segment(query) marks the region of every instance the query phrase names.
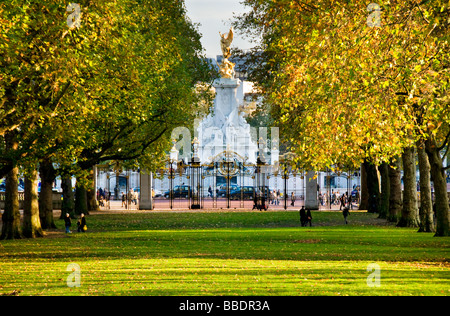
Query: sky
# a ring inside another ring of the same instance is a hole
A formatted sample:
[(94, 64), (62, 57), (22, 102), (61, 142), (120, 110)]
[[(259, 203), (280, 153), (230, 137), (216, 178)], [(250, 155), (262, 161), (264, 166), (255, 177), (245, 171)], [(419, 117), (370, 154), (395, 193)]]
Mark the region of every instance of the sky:
[[(219, 32), (224, 33), (228, 33), (234, 15), (238, 15), (250, 10), (243, 5), (239, 3), (243, 0), (185, 0), (185, 5), (187, 10), (187, 14), (193, 23), (199, 24), (198, 29), (202, 36), (202, 43), (205, 50), (206, 57), (216, 58), (216, 56), (221, 54), (220, 43), (220, 37)], [(244, 50), (251, 48), (254, 44), (249, 43), (248, 40), (241, 35), (235, 30), (234, 40), (231, 47), (237, 47)]]

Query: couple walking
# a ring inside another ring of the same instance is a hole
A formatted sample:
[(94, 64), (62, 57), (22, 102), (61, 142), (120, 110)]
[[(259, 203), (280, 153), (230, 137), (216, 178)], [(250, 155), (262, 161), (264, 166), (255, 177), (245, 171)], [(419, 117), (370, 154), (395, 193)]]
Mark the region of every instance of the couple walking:
[(307, 226), (308, 222), (310, 227), (312, 226), (312, 217), (311, 212), (309, 209), (307, 210), (306, 211), (303, 205), (302, 207), (299, 212), (300, 212), (300, 219), (301, 225), (302, 227)]

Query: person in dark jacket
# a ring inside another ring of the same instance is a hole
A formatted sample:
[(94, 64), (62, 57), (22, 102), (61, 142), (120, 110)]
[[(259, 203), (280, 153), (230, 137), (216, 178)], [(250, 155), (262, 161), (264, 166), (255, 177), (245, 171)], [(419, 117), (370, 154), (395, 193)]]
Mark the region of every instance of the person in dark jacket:
[(303, 205), (299, 212), (300, 214), (300, 222), (302, 227), (306, 225), (306, 211)]
[(346, 199), (344, 193), (340, 198), (340, 210), (342, 210), (343, 206), (345, 209), (345, 201)]
[(66, 215), (64, 219), (65, 225), (65, 232), (67, 233), (71, 233), (70, 229), (71, 225), (71, 221), (70, 214), (68, 213), (66, 213)]
[(345, 219), (345, 224), (348, 224), (347, 219), (348, 214), (349, 216), (349, 208), (347, 207), (345, 207), (343, 211), (344, 221)]
[(258, 201), (257, 196), (254, 192), (253, 202), (253, 206), (252, 210), (254, 209), (258, 209)]
[(77, 222), (78, 228), (77, 232), (85, 232), (87, 230), (86, 219), (84, 214), (82, 212), (80, 220)]
[(306, 215), (306, 221), (305, 226), (306, 226), (308, 222), (310, 227), (312, 226), (312, 218), (311, 211), (308, 209), (307, 208)]

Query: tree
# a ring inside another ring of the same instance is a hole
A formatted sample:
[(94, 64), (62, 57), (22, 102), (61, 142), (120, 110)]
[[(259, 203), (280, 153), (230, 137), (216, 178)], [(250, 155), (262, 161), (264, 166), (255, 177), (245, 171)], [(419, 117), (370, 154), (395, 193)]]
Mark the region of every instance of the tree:
[(382, 218), (387, 219), (389, 213), (390, 201), (390, 190), (391, 184), (390, 186), (389, 169), (389, 164), (387, 163), (382, 163), (379, 169), (380, 170), (381, 186), (381, 192), (380, 211), (379, 218)]
[[(342, 161), (351, 162), (356, 166), (364, 160), (376, 166), (402, 154), (404, 150), (415, 145), (417, 140), (424, 139), (430, 144), (427, 151), (430, 161), (436, 161), (437, 181), (442, 181), (443, 167), (436, 152), (440, 146), (432, 144), (435, 136), (441, 143), (448, 125), (449, 57), (449, 4), (444, 1), (427, 1), (415, 2), (389, 1), (381, 2), (375, 12), (367, 12), (367, 5), (360, 2), (310, 1), (272, 1), (248, 0), (244, 2), (253, 9), (235, 24), (242, 29), (255, 31), (262, 39), (260, 59), (252, 77), (257, 79), (266, 101), (272, 105), (272, 114), (280, 128), (280, 135), (293, 144), (293, 149), (315, 168), (336, 165)], [(448, 206), (442, 184), (441, 192), (436, 192), (436, 200), (441, 200), (438, 211), (441, 215), (441, 227), (448, 227)], [(442, 229), (436, 236), (448, 234), (447, 229)], [(409, 205), (414, 205), (414, 201), (404, 201)], [(373, 23), (373, 16), (378, 17)]]
[[(117, 159), (143, 162), (168, 148), (171, 129), (193, 119), (197, 110), (195, 104), (206, 95), (195, 92), (195, 85), (200, 81), (207, 82), (210, 78), (210, 68), (201, 54), (200, 34), (186, 17), (183, 2), (176, 0), (165, 1), (157, 0), (151, 2), (127, 0), (79, 1), (80, 15), (66, 12), (66, 4), (56, 0), (22, 2), (14, 0), (0, 3), (0, 38), (4, 39), (0, 44), (0, 98), (2, 106), (0, 113), (0, 137), (16, 141), (0, 143), (0, 177), (9, 173), (27, 159), (36, 159), (47, 166), (48, 182), (55, 174), (47, 164), (55, 164), (58, 173), (66, 177), (87, 178), (90, 170), (96, 163)], [(73, 209), (69, 183), (66, 178), (64, 209), (71, 213)], [(43, 218), (48, 218), (51, 200), (47, 197), (42, 202)], [(76, 23), (67, 23), (68, 14), (76, 19)], [(9, 215), (13, 210), (5, 210), (5, 218), (17, 218)], [(13, 198), (17, 195), (6, 195)]]
[(42, 229), (57, 228), (54, 222), (53, 211), (53, 183), (56, 177), (56, 171), (52, 163), (48, 158), (44, 158), (39, 164), (39, 174), (41, 181), (41, 188), (39, 196), (39, 213)]
[[(5, 208), (2, 217), (2, 232), (0, 236), (0, 239), (18, 239), (22, 237), (22, 233), (21, 228), (19, 207), (18, 188), (18, 167), (13, 167), (7, 174), (5, 184)], [(5, 140), (6, 146), (14, 150), (18, 145), (14, 137), (14, 132), (7, 132), (5, 136)]]
[(391, 222), (397, 223), (400, 217), (401, 211), (403, 207), (402, 190), (401, 181), (401, 177), (400, 158), (395, 157), (397, 158), (393, 158), (391, 163), (389, 166), (389, 180), (390, 186), (389, 193), (390, 191), (389, 204), (389, 209), (387, 217), (387, 220)]
[(409, 148), (405, 148), (403, 155), (402, 153), (403, 169), (404, 173), (403, 178), (404, 187), (403, 196), (403, 206), (400, 219), (396, 226), (403, 227), (418, 227), (419, 225), (417, 194), (416, 172), (415, 153), (414, 146)]
[(39, 212), (38, 191), (37, 187), (38, 179), (38, 173), (36, 169), (32, 169), (25, 178), (24, 203), (23, 230), (22, 231), (24, 237), (30, 238), (43, 237), (44, 235), (41, 225), (40, 221)]
[(417, 144), (417, 152), (419, 164), (420, 178), (419, 182), (420, 192), (420, 198), (419, 217), (420, 221), (419, 232), (433, 232), (435, 231), (433, 215), (433, 211), (431, 191), (430, 166), (427, 154), (426, 155), (425, 144), (423, 140)]

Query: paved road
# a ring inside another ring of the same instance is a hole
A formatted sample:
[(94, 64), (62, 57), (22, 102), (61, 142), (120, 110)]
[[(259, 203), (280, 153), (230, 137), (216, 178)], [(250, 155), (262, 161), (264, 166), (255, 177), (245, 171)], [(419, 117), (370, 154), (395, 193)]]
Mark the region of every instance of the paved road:
[[(253, 202), (249, 200), (242, 201), (227, 201), (227, 199), (218, 199), (217, 201), (213, 201), (210, 197), (203, 201), (203, 209), (213, 209), (222, 210), (231, 209), (229, 210), (238, 209), (246, 209), (251, 210), (253, 207)], [(162, 198), (154, 199), (154, 210), (186, 210), (190, 209), (190, 203), (188, 199), (174, 199), (172, 203), (172, 209), (170, 204), (170, 200)], [(128, 208), (121, 203), (123, 202), (112, 200), (109, 207), (101, 207), (101, 210), (139, 210), (139, 204), (131, 203)], [(287, 201), (287, 210), (299, 210), (303, 204), (303, 201), (296, 201), (293, 207), (290, 204), (290, 200)], [(284, 210), (284, 200), (280, 200), (279, 205), (269, 204), (269, 210)], [(339, 205), (326, 205), (318, 207), (321, 210), (339, 210)], [(352, 206), (354, 210), (358, 209), (357, 203)]]

